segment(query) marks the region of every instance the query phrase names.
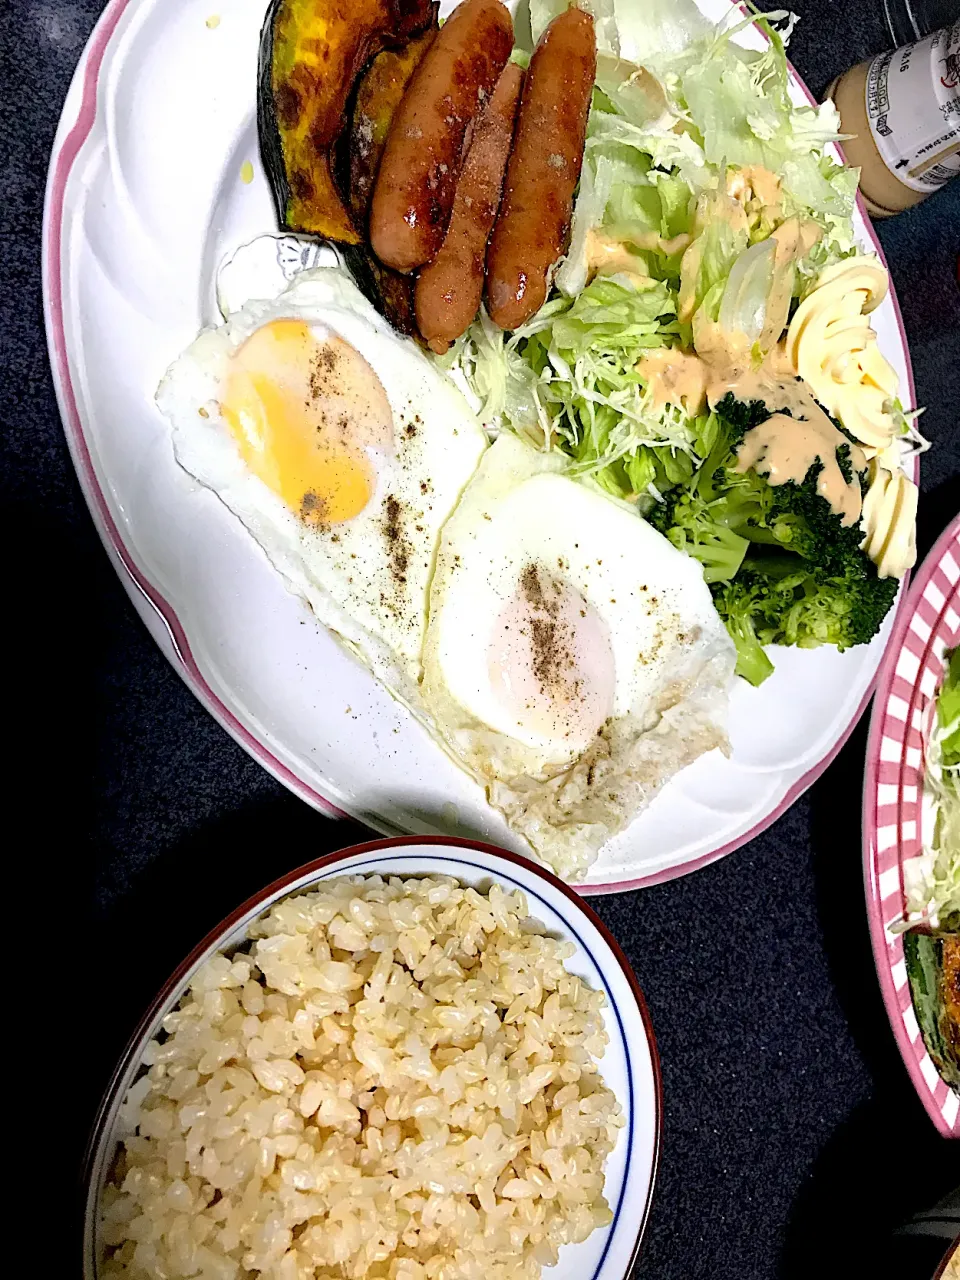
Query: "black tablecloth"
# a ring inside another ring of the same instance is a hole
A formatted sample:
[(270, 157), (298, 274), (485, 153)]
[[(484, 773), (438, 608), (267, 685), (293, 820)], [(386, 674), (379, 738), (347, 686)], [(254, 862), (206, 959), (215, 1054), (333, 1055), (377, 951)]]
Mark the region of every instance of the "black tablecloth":
[[(183, 953), (234, 904), (282, 871), (366, 835), (362, 827), (319, 818), (251, 761), (201, 709), (148, 638), (107, 561), (82, 502), (63, 440), (45, 356), (39, 266), (42, 196), (49, 152), (62, 100), (102, 0), (6, 0), (0, 12), (3, 115), (0, 127), (3, 315), (0, 434), (4, 451), (1, 554), (6, 571), (7, 702), (28, 712), (7, 739), (21, 774), (8, 772), (8, 863), (27, 873), (29, 893), (7, 901), (7, 910), (32, 938), (31, 961), (44, 957), (63, 1017), (77, 1019), (65, 1043), (45, 1059), (51, 1071), (70, 1070), (74, 1086), (61, 1121), (74, 1140), (61, 1146), (65, 1187), (110, 1068), (144, 1006)], [(897, 1226), (960, 1182), (960, 1151), (936, 1136), (910, 1086), (884, 1015), (869, 949), (861, 877), (860, 815), (864, 722), (822, 779), (761, 837), (714, 866), (666, 886), (592, 901), (631, 959), (648, 999), (661, 1054), (665, 1094), (662, 1158), (650, 1225), (637, 1274), (650, 1280), (882, 1277), (926, 1277), (934, 1254), (895, 1234)], [(923, 461), (919, 538), (922, 555), (960, 504), (960, 298), (955, 277), (960, 238), (960, 182), (953, 189), (879, 228), (904, 314), (931, 453)], [(881, 0), (801, 0), (792, 60), (816, 94), (841, 70), (887, 44)], [(11, 978), (37, 985), (39, 969), (8, 969), (7, 1007), (21, 998)]]

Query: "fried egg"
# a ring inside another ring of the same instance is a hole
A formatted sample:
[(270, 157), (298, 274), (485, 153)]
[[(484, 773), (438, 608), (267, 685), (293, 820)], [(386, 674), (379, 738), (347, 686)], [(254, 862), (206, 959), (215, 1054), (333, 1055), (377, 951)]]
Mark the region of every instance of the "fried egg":
[(725, 747), (726, 696), (735, 665), (735, 649), (713, 605), (699, 565), (674, 547), (629, 506), (572, 477), (562, 456), (537, 451), (515, 437), (503, 434), (491, 447), (442, 533), (431, 597), (423, 660), (423, 702), (447, 749), (486, 789), (489, 800), (558, 873), (573, 880), (583, 874), (601, 844), (630, 820), (670, 776), (710, 748)]
[(157, 392), (157, 403), (171, 424), (176, 457), (185, 470), (214, 492), (243, 523), (290, 587), (309, 602), (318, 618), (340, 636), (402, 701), (416, 707), (428, 594), (440, 531), (487, 446), (481, 425), (458, 389), (408, 340), (398, 336), (339, 268), (321, 268), (301, 274), (274, 300), (247, 302), (223, 326), (204, 332), (168, 371)]

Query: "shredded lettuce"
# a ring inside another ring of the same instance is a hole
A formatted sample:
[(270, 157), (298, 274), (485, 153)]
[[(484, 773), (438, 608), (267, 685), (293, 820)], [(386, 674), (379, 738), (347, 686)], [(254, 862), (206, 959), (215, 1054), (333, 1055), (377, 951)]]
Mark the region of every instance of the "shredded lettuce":
[(936, 708), (926, 744), (925, 756), (923, 829), (925, 837), (922, 855), (905, 862), (904, 869), (908, 925), (923, 923), (933, 928), (960, 929), (960, 651), (960, 647), (945, 655), (944, 677), (936, 701)]
[(728, 333), (741, 332), (747, 337), (751, 345), (759, 341), (766, 326), (767, 308), (776, 268), (774, 242), (767, 238), (740, 253), (728, 274), (719, 306), (718, 323)]
[(960, 763), (960, 650), (954, 650), (948, 660), (945, 677), (937, 701), (937, 732), (943, 768), (956, 770)]
[[(541, 448), (562, 450), (572, 461), (572, 470), (636, 507), (676, 545), (698, 559), (739, 652), (739, 672), (756, 685), (772, 673), (765, 643), (859, 645), (874, 635), (897, 586), (873, 577), (855, 530), (836, 554), (815, 480), (808, 474), (795, 499), (774, 505), (768, 481), (730, 470), (728, 495), (712, 491), (736, 430), (743, 434), (761, 403), (732, 401), (721, 429), (719, 411), (707, 412), (703, 366), (687, 358), (727, 350), (759, 365), (782, 338), (793, 311), (825, 269), (855, 252), (852, 217), (858, 176), (825, 151), (841, 134), (836, 108), (793, 103), (784, 45), (796, 18), (780, 11), (745, 19), (733, 4), (724, 22), (711, 24), (692, 0), (576, 0), (594, 14), (599, 58), (567, 254), (556, 266), (548, 301), (529, 322), (511, 334), (500, 331), (483, 312), (444, 360), (474, 396), (490, 429), (511, 429)], [(930, 861), (935, 910), (960, 910), (957, 859), (945, 864), (938, 852)], [(940, 793), (937, 831), (960, 829), (959, 781), (946, 765), (938, 775), (953, 797), (953, 809)], [(570, 0), (529, 0), (531, 42), (535, 41)], [(911, 416), (891, 402), (902, 445), (924, 447)], [(758, 50), (737, 43), (752, 20), (767, 39)], [(798, 538), (802, 529), (807, 551), (791, 544), (782, 558), (769, 549)], [(683, 356), (650, 357), (661, 348), (679, 348)], [(765, 521), (768, 509), (777, 512), (777, 531)], [(809, 497), (816, 505), (816, 517), (801, 509)]]
[[(635, 365), (644, 349), (658, 345), (695, 346), (698, 334), (718, 325), (746, 334), (748, 342), (766, 350), (778, 338), (793, 299), (801, 298), (823, 268), (854, 252), (851, 220), (857, 175), (824, 154), (824, 146), (841, 135), (834, 106), (796, 106), (791, 102), (784, 40), (795, 20), (783, 12), (756, 17), (769, 42), (761, 52), (739, 47), (736, 34), (749, 22), (732, 6), (728, 20), (714, 26), (692, 0), (580, 0), (595, 16), (599, 65), (568, 252), (556, 269), (552, 296), (534, 320), (512, 335), (502, 335), (482, 314), (448, 358), (481, 403), (488, 424), (513, 428), (542, 445), (564, 449), (608, 487), (623, 495), (655, 495), (670, 472), (696, 461), (698, 423), (676, 408), (654, 408)], [(816, 226), (815, 242), (804, 256), (779, 265), (768, 239), (789, 217)], [(532, 43), (570, 0), (529, 0)]]
[[(693, 45), (709, 35), (713, 27), (692, 0), (630, 0), (578, 0), (579, 5), (594, 16), (598, 53), (621, 57), (654, 70), (666, 70)], [(552, 19), (568, 7), (569, 0), (529, 0), (532, 38), (535, 42)]]
[[(480, 401), (485, 422), (509, 427), (537, 443), (559, 447), (574, 457), (581, 473), (590, 473), (607, 490), (623, 498), (646, 493), (666, 466), (677, 479), (692, 474), (695, 436), (685, 415), (672, 407), (654, 408), (635, 365), (646, 351), (663, 345), (676, 337), (675, 299), (667, 284), (650, 279), (641, 287), (616, 275), (596, 278), (574, 299), (558, 296), (546, 305), (529, 324), (507, 336), (482, 313), (454, 358)], [(646, 449), (661, 450), (664, 458), (659, 464), (634, 456)], [(677, 455), (689, 455), (685, 462), (673, 463)]]

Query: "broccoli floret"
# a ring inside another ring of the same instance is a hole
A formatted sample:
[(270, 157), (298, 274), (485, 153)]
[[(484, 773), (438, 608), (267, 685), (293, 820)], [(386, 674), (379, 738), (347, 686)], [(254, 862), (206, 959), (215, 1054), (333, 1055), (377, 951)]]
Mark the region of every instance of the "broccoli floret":
[(763, 645), (757, 634), (756, 622), (765, 623), (768, 598), (764, 579), (756, 575), (740, 574), (732, 581), (725, 583), (714, 591), (714, 602), (736, 646), (737, 656), (735, 672), (756, 687), (773, 673), (774, 667), (764, 651)]
[(781, 630), (783, 637), (774, 642), (805, 647), (832, 644), (840, 651), (869, 642), (877, 632), (892, 602), (899, 584), (895, 579), (881, 580), (878, 589), (871, 589), (863, 580), (852, 583), (845, 579), (830, 579), (820, 582), (812, 574), (805, 583), (804, 592), (785, 613)]
[(750, 678), (747, 670), (741, 670), (741, 659), (752, 670), (756, 669), (749, 640), (754, 639), (761, 645), (779, 644), (808, 648), (831, 643), (841, 651), (869, 641), (876, 634), (893, 601), (899, 584), (895, 579), (879, 579), (871, 564), (872, 574), (862, 572), (860, 565), (852, 561), (846, 574), (831, 576), (790, 556), (750, 556), (734, 580), (714, 588), (714, 602), (738, 647), (738, 673)]
[(674, 490), (647, 517), (676, 547), (699, 560), (703, 566), (704, 578), (709, 583), (727, 581), (736, 574), (750, 545), (748, 540), (734, 531), (728, 523), (729, 512), (723, 499), (712, 503), (704, 501), (697, 493), (686, 490)]
[(718, 403), (715, 408), (716, 415), (730, 428), (732, 445), (739, 444), (746, 432), (768, 419), (772, 415), (763, 400), (739, 401), (729, 391)]
[[(691, 485), (673, 489), (648, 517), (676, 546), (701, 561), (717, 607), (738, 647), (738, 673), (758, 685), (773, 669), (761, 646), (771, 644), (811, 647), (829, 642), (843, 650), (874, 638), (899, 589), (896, 579), (879, 579), (875, 565), (860, 547), (863, 535), (859, 524), (847, 525), (817, 490), (822, 464), (815, 461), (800, 484), (788, 482), (776, 486), (755, 470), (737, 470), (737, 449), (745, 433), (771, 416), (762, 401), (738, 402), (728, 393), (711, 416), (701, 455), (705, 460)], [(837, 459), (848, 481), (854, 476), (849, 446), (840, 446)]]
[(784, 598), (780, 626), (777, 636), (768, 642), (809, 647), (813, 647), (826, 643), (835, 645), (840, 651), (869, 642), (878, 631), (895, 598), (899, 585), (896, 579), (880, 579), (871, 563), (872, 573), (862, 573), (856, 561), (851, 561), (845, 573), (837, 576), (827, 576), (817, 571), (806, 574), (794, 585), (792, 602)]
[(738, 433), (716, 414), (711, 414), (698, 443), (704, 458), (703, 464), (689, 486), (677, 486), (667, 491), (662, 501), (647, 513), (647, 519), (677, 547), (701, 561), (707, 583), (729, 580), (736, 574), (749, 547), (751, 525), (762, 519), (764, 508), (763, 493), (771, 488), (765, 481), (755, 482), (752, 472), (741, 475), (729, 469), (737, 462), (733, 449)]
[(765, 525), (773, 534), (779, 544), (812, 562), (827, 575), (846, 572), (851, 562), (870, 561), (859, 547), (864, 535), (858, 523), (846, 526), (818, 491), (817, 485), (822, 465), (818, 460), (810, 468), (801, 485), (789, 482), (774, 487), (759, 477), (770, 492), (770, 501), (765, 516)]

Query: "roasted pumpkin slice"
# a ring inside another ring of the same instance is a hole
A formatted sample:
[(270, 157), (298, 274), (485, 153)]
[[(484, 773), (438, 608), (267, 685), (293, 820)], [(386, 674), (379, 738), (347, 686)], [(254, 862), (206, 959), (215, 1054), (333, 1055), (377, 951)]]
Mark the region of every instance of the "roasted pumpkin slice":
[(422, 343), (416, 321), (414, 309), (414, 291), (415, 277), (404, 275), (380, 263), (369, 247), (364, 245), (342, 247), (343, 261), (353, 276), (359, 288), (375, 307), (399, 333), (415, 338)]
[[(349, 191), (348, 204), (354, 225), (366, 235), (367, 219), (380, 160), (394, 113), (417, 66), (435, 37), (437, 27), (433, 26), (399, 50), (384, 50), (373, 59), (364, 72), (357, 87), (349, 138)], [(414, 277), (401, 274), (382, 264), (365, 243), (345, 250), (345, 260), (361, 289), (397, 330), (407, 335), (419, 337), (414, 314)]]
[(380, 161), (394, 114), (418, 65), (434, 40), (437, 28), (431, 27), (399, 49), (383, 51), (372, 60), (359, 81), (352, 118), (349, 148), (349, 204), (356, 223), (365, 226)]
[(436, 5), (429, 0), (271, 0), (261, 34), (258, 97), (258, 122), (261, 150), (281, 224), (291, 231), (318, 235), (343, 244), (360, 244), (365, 234), (350, 214), (337, 172), (336, 149), (348, 121), (348, 103), (356, 81), (368, 61), (385, 48), (405, 45), (409, 38), (436, 23)]

